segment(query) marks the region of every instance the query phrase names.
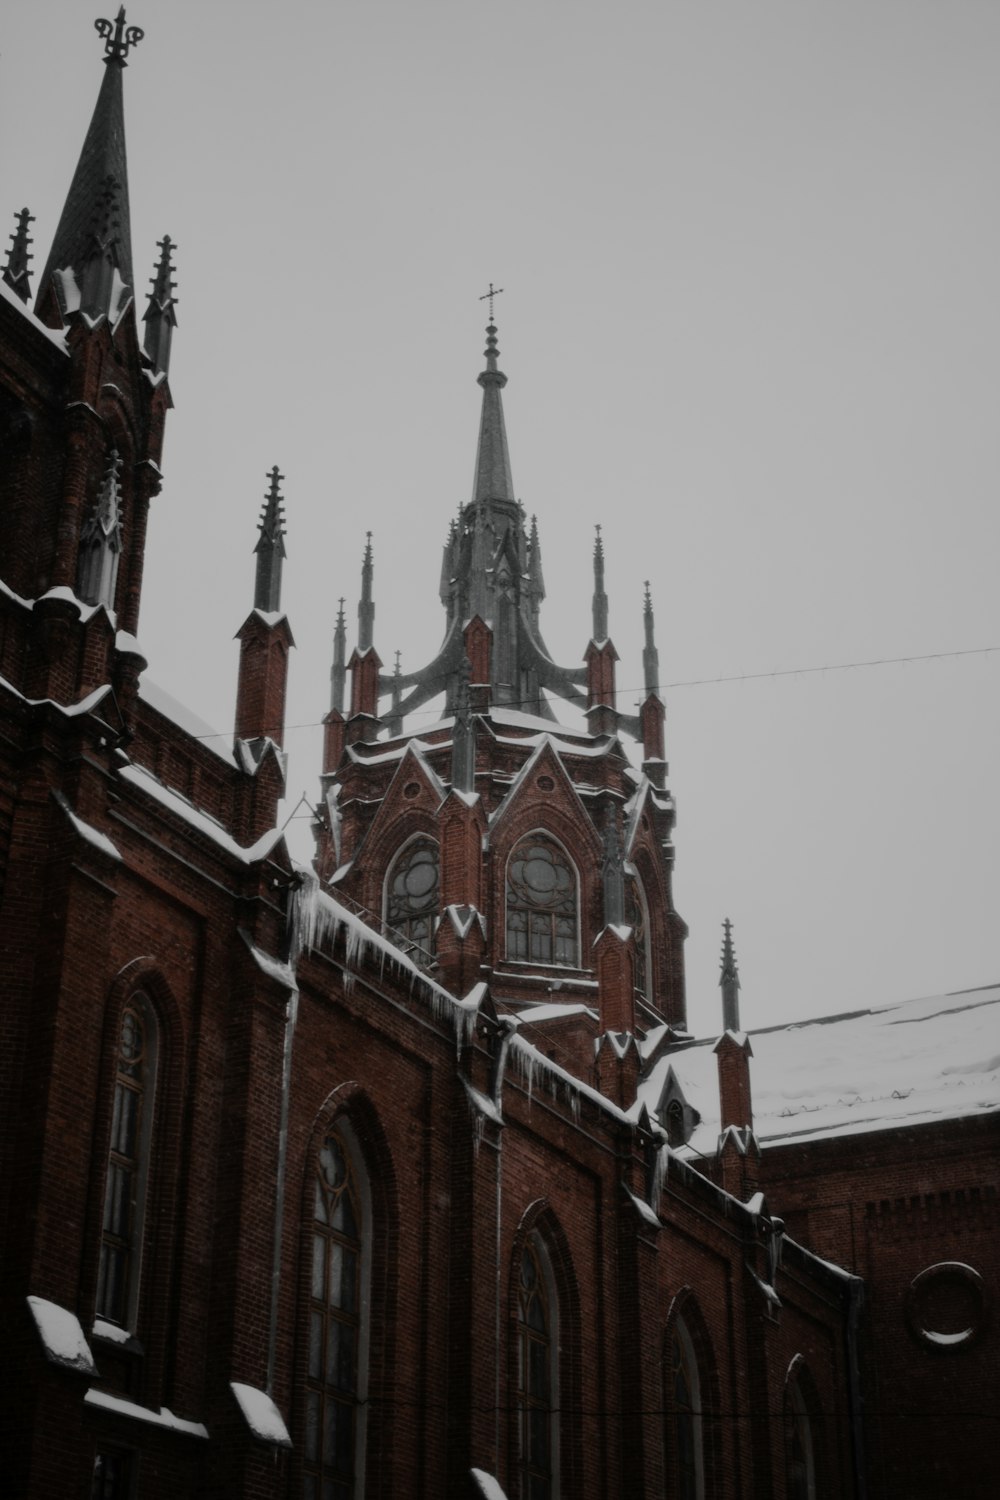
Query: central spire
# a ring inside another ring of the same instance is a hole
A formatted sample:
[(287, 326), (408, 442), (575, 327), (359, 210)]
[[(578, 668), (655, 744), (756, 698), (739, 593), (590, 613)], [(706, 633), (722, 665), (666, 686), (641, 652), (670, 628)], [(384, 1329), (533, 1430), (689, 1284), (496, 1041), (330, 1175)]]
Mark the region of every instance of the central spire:
[(479, 374), (478, 381), (483, 390), (483, 397), (473, 492), (473, 503), (504, 502), (515, 503), (513, 485), (501, 397), (501, 392), (508, 379), (498, 367), (497, 327), (492, 320), (487, 326), (486, 369)]

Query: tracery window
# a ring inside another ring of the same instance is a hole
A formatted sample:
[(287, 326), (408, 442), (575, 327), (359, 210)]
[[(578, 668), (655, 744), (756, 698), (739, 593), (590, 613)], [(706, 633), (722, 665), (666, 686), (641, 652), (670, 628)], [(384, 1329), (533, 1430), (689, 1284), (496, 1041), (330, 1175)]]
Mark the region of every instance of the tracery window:
[(363, 1464), (362, 1402), (364, 1381), (366, 1208), (348, 1142), (339, 1131), (326, 1137), (315, 1175), (303, 1475), (303, 1500), (352, 1500), (359, 1488)]
[(683, 1318), (678, 1316), (674, 1324), (668, 1348), (667, 1370), (669, 1421), (668, 1442), (674, 1481), (673, 1493), (681, 1500), (704, 1500), (704, 1467), (701, 1381), (693, 1342)]
[(636, 879), (631, 877), (626, 884), (625, 921), (633, 930), (634, 952), (634, 987), (637, 993), (648, 999), (649, 992), (648, 927), (644, 895)]
[(385, 918), (387, 925), (408, 940), (430, 953), (433, 946), (434, 926), (439, 900), (439, 854), (437, 842), (429, 838), (419, 837), (406, 844), (391, 867), (386, 883)]
[(557, 1383), (558, 1317), (549, 1262), (538, 1234), (531, 1234), (524, 1248), (519, 1267), (517, 1290), (517, 1372), (518, 1468), (521, 1500), (556, 1500), (556, 1469), (558, 1438), (555, 1413), (558, 1407)]
[(157, 1059), (157, 1029), (151, 1006), (143, 995), (135, 995), (125, 1007), (119, 1037), (99, 1263), (96, 1316), (126, 1328), (135, 1329), (144, 1222), (148, 1188)]
[(786, 1475), (786, 1494), (789, 1500), (816, 1500), (815, 1467), (811, 1423), (799, 1380), (794, 1375), (786, 1382), (784, 1408)]
[(576, 966), (579, 961), (579, 929), (576, 875), (563, 851), (555, 841), (541, 833), (535, 833), (518, 843), (511, 855), (507, 867), (506, 906), (507, 958), (536, 963)]

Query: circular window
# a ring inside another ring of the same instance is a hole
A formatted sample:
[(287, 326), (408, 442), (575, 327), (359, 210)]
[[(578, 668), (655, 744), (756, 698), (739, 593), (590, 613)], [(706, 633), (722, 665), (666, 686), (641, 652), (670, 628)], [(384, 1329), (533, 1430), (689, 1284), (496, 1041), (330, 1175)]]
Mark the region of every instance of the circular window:
[(943, 1262), (928, 1267), (913, 1280), (907, 1295), (907, 1316), (912, 1331), (926, 1345), (939, 1350), (955, 1350), (965, 1347), (975, 1339), (983, 1325), (985, 1312), (985, 1292), (981, 1276), (972, 1268), (960, 1262)]
[(547, 775), (541, 775), (536, 780), (536, 785), (541, 791), (548, 792), (554, 790), (554, 782), (553, 778)]
[(418, 783), (414, 782), (410, 782), (404, 786), (403, 791), (404, 798), (412, 799), (418, 796), (420, 788)]

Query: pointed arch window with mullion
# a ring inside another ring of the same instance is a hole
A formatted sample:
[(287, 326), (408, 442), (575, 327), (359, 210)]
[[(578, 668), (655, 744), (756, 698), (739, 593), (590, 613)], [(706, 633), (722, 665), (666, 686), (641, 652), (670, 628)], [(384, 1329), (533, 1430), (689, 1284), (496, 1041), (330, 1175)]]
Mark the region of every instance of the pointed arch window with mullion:
[(508, 863), (506, 886), (507, 959), (541, 964), (575, 966), (579, 964), (579, 928), (577, 880), (569, 860), (554, 840), (536, 832), (515, 846)]

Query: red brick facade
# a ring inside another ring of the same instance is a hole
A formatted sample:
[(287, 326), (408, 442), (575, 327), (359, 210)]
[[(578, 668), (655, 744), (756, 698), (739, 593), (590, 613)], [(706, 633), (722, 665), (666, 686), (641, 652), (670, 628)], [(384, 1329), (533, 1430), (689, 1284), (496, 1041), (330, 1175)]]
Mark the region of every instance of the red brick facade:
[[(147, 507), (156, 490), (168, 381), (139, 347), (134, 303), (119, 317), (83, 317), (43, 287), (49, 329), (0, 287), (0, 527), (5, 540), (0, 606), (0, 955), (4, 976), (0, 1062), (0, 1222), (6, 1494), (35, 1497), (473, 1497), (490, 1475), (512, 1500), (863, 1496), (921, 1494), (913, 1428), (860, 1421), (861, 1403), (907, 1338), (877, 1301), (860, 1323), (861, 1280), (894, 1289), (950, 1246), (958, 1216), (990, 1265), (987, 1197), (895, 1208), (882, 1200), (916, 1191), (911, 1167), (834, 1152), (829, 1169), (809, 1152), (771, 1159), (761, 1202), (747, 1140), (729, 1193), (681, 1159), (636, 1095), (641, 1074), (684, 1036), (683, 921), (672, 904), (673, 803), (665, 788), (663, 705), (651, 694), (642, 711), (643, 772), (632, 769), (618, 732), (610, 641), (589, 647), (587, 732), (508, 713), (492, 689), (493, 625), (477, 613), (465, 627), (468, 705), (417, 739), (380, 729), (380, 661), (370, 640), (353, 653), (350, 715), (328, 714), (315, 873), (294, 867), (274, 822), (281, 793), (285, 660), (292, 638), (284, 616), (255, 611), (244, 625), (233, 758), (217, 756), (144, 696), (136, 644)], [(113, 599), (87, 604), (76, 597), (82, 539), (115, 451), (122, 462), (121, 551)], [(982, 1141), (972, 1131), (948, 1163), (957, 1184)], [(975, 1298), (961, 1274), (914, 1297)], [(995, 1343), (984, 1337), (969, 1356), (995, 1385)], [(473, 738), (471, 790), (454, 774), (465, 729)], [(965, 1399), (964, 1377), (938, 1391), (943, 1414)], [(779, 1211), (824, 1260), (783, 1235)], [(497, 413), (502, 377), (491, 375), (483, 394)], [(957, 1369), (960, 1356), (937, 1351), (929, 1368)]]

